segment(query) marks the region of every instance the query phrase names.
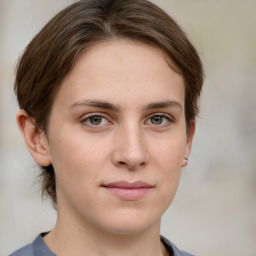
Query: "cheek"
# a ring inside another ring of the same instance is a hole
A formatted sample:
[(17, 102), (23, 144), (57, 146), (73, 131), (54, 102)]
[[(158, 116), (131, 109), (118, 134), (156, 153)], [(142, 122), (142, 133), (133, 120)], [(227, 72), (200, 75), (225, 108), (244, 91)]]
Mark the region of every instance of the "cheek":
[(52, 142), (51, 149), (52, 162), (55, 170), (57, 181), (60, 176), (61, 180), (66, 182), (80, 184), (85, 180), (89, 182), (97, 177), (97, 174), (100, 169), (99, 167), (106, 161), (107, 155), (107, 147), (95, 141), (90, 141), (90, 138), (83, 138), (83, 136), (75, 135), (64, 136), (60, 134), (59, 138), (60, 137), (66, 139), (58, 139), (54, 141), (57, 143)]
[[(67, 201), (71, 204), (79, 204), (83, 201), (93, 196), (90, 188), (90, 184), (94, 184), (97, 179), (97, 166), (95, 166), (96, 161), (94, 159), (91, 148), (85, 146), (81, 149), (79, 144), (70, 143), (70, 144), (63, 143), (58, 145), (58, 148), (54, 148), (55, 154), (54, 152), (53, 163), (56, 179), (56, 188), (59, 205), (63, 204), (65, 205)], [(73, 145), (68, 147), (67, 145)]]
[(158, 178), (158, 186), (163, 196), (162, 199), (162, 203), (168, 205), (172, 200), (176, 192), (179, 183), (181, 171), (181, 167), (186, 145), (186, 136), (180, 136), (175, 138), (170, 139), (158, 144), (158, 147), (155, 147), (154, 154), (152, 154), (154, 166), (155, 171)]
[(176, 190), (179, 183), (181, 170), (182, 156), (181, 152), (179, 152), (175, 150), (171, 150), (169, 147), (169, 151), (166, 150), (160, 153), (159, 158), (158, 165), (159, 163), (159, 170), (161, 170), (162, 171), (158, 174), (161, 175), (162, 188), (165, 190), (170, 191), (167, 193), (175, 193)]
[(169, 170), (174, 168), (175, 169), (179, 167), (181, 167), (181, 165), (184, 155), (186, 147), (186, 137), (184, 136), (179, 136), (175, 137), (175, 135), (173, 138), (169, 138), (163, 141), (159, 142), (154, 146), (151, 147), (151, 151), (155, 152), (150, 154), (155, 157), (155, 162), (163, 168)]

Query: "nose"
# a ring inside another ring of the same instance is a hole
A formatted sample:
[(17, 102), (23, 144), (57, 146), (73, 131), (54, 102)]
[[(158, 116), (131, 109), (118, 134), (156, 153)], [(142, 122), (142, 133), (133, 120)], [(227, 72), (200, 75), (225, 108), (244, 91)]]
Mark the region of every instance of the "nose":
[(148, 155), (143, 134), (143, 133), (139, 128), (135, 128), (131, 127), (129, 128), (123, 129), (119, 131), (114, 143), (115, 145), (112, 159), (114, 163), (114, 165), (121, 167), (125, 167), (130, 170), (134, 170), (138, 168), (146, 165), (148, 161)]

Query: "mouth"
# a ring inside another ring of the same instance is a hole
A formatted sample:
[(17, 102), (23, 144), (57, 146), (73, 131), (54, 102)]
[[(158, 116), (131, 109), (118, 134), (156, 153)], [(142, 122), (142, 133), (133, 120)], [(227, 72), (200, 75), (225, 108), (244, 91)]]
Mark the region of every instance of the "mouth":
[(109, 183), (105, 185), (102, 185), (102, 187), (112, 194), (114, 196), (127, 201), (132, 201), (140, 199), (146, 196), (154, 187), (154, 186), (148, 183), (141, 181), (132, 182), (122, 181), (116, 181), (118, 182)]

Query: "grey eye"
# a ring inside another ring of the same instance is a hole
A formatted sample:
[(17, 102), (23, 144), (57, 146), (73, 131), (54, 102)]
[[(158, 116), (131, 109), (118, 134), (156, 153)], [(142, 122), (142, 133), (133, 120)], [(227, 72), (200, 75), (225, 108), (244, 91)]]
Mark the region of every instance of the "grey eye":
[(102, 119), (104, 119), (100, 116), (93, 116), (89, 117), (89, 120), (87, 120), (91, 123), (89, 124), (96, 125), (100, 125), (102, 123)]
[(162, 116), (154, 116), (152, 117), (151, 118), (151, 123), (155, 125), (159, 125), (163, 123), (163, 121), (164, 117)]
[(167, 116), (164, 114), (156, 114), (154, 115), (153, 115), (147, 119), (145, 123), (149, 125), (158, 126), (163, 126), (168, 125), (168, 124), (173, 122), (174, 121), (170, 118), (172, 117)]

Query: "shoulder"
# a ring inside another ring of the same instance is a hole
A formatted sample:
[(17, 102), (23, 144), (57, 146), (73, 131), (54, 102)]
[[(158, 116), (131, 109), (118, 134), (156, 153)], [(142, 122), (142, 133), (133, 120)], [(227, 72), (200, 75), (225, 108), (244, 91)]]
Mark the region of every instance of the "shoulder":
[(184, 251), (180, 250), (170, 241), (166, 238), (162, 236), (161, 235), (161, 240), (164, 244), (169, 253), (173, 253), (169, 255), (176, 256), (195, 256), (195, 255), (188, 253)]
[(8, 256), (35, 256), (34, 247), (33, 249), (33, 244), (29, 244), (23, 247), (11, 254)]
[(36, 238), (32, 243), (25, 246), (11, 254), (8, 256), (55, 256), (55, 255), (47, 246), (44, 242), (42, 236), (45, 234), (41, 234), (36, 237)]

